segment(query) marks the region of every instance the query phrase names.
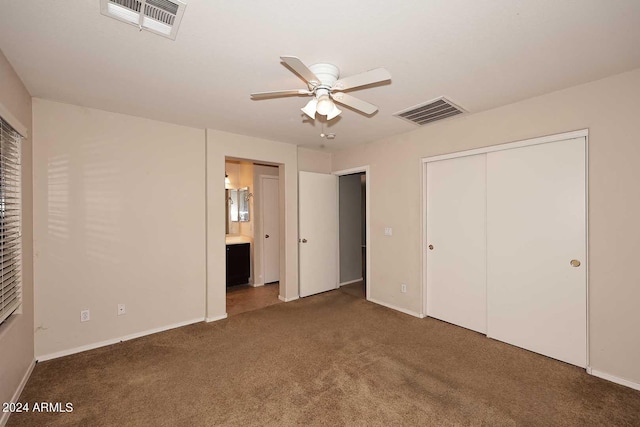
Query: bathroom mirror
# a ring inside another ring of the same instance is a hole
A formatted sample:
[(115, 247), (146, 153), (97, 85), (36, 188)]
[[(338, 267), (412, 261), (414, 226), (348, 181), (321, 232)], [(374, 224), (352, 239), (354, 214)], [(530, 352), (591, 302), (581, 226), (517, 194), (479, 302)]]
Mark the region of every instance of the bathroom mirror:
[(249, 214), (249, 198), (252, 196), (249, 192), (249, 187), (245, 187), (237, 190), (238, 208), (238, 216), (240, 222), (248, 222), (250, 217)]
[(229, 220), (232, 222), (238, 222), (239, 218), (238, 211), (239, 213), (238, 194), (238, 190), (232, 189), (228, 189), (230, 190), (226, 190), (227, 194), (227, 203), (229, 214)]
[(227, 234), (235, 234), (239, 233), (238, 226), (233, 223), (244, 222), (249, 222), (249, 199), (252, 195), (249, 191), (249, 187), (245, 187), (240, 189), (225, 189), (226, 203), (225, 207), (227, 220), (225, 229)]

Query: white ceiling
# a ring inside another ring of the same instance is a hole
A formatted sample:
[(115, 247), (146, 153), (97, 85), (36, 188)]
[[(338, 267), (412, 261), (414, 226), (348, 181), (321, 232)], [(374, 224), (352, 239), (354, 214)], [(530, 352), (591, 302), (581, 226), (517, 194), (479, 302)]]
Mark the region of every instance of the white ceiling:
[[(189, 0), (176, 41), (150, 34), (100, 14), (99, 0), (0, 0), (0, 47), (33, 96), (202, 128), (207, 127), (312, 147), (325, 143), (328, 149), (337, 149), (413, 130), (416, 126), (391, 116), (395, 112), (443, 95), (473, 113), (640, 67), (640, 0), (408, 0), (400, 1), (326, 0), (322, 2), (245, 0), (241, 1)], [(255, 91), (304, 88), (304, 83), (278, 60), (281, 55), (297, 55), (308, 65), (318, 62), (335, 63), (344, 77), (377, 67), (386, 67), (393, 76), (391, 83), (350, 93), (379, 106), (379, 112), (370, 118), (344, 108), (341, 117), (331, 122), (328, 131), (338, 134), (334, 141), (320, 139), (321, 124), (304, 118), (301, 110), (308, 98), (296, 97), (253, 101), (248, 95)]]

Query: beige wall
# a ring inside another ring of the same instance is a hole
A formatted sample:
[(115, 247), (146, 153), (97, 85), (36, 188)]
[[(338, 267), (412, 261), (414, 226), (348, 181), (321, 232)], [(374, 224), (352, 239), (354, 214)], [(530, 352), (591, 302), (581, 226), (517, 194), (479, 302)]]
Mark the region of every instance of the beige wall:
[[(637, 329), (640, 324), (640, 270), (637, 265), (640, 237), (640, 139), (640, 69), (627, 73), (531, 99), (496, 109), (435, 124), (406, 134), (336, 153), (333, 158), (333, 169), (338, 170), (367, 164), (371, 165), (371, 248), (372, 252), (371, 283), (372, 298), (418, 313), (422, 313), (421, 258), (421, 158), (441, 154), (587, 128), (589, 133), (589, 228), (590, 366), (594, 369), (640, 384), (640, 336)], [(384, 226), (393, 226), (393, 237), (384, 237)], [(407, 294), (400, 293), (400, 283), (408, 283)], [(402, 208), (398, 208), (398, 199), (403, 201)]]
[(281, 273), (280, 296), (288, 300), (298, 297), (297, 206), (297, 149), (294, 145), (207, 129), (206, 135), (207, 143), (206, 159), (207, 163), (207, 320), (216, 320), (226, 316), (225, 246), (225, 211), (223, 190), (225, 159), (228, 157), (271, 164), (279, 164), (280, 194), (280, 208), (284, 214), (281, 219), (280, 236), (281, 241), (280, 268)]
[[(38, 99), (33, 100), (34, 146), (35, 332), (36, 356), (48, 357), (133, 335), (203, 319), (205, 311), (205, 155), (204, 131), (145, 119)], [(80, 323), (81, 309), (91, 309), (91, 321)], [(126, 303), (127, 315), (116, 316), (118, 303)]]
[[(32, 206), (32, 101), (29, 93), (2, 53), (0, 51), (0, 110), (7, 112), (27, 128), (28, 137), (22, 141), (22, 278), (23, 303), (20, 314), (15, 314), (5, 321), (0, 327), (0, 402), (9, 402), (14, 396), (23, 379), (30, 368), (34, 359), (33, 324), (33, 263)], [(2, 425), (5, 414), (0, 414), (0, 425)]]
[(300, 147), (298, 149), (298, 170), (303, 171), (321, 173), (332, 173), (332, 153)]

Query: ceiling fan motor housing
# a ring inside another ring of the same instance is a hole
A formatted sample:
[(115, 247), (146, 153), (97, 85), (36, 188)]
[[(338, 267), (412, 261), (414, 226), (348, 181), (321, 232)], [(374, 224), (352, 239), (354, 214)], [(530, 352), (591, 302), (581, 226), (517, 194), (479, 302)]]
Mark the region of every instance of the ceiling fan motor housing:
[[(310, 65), (309, 69), (317, 76), (320, 81), (318, 86), (315, 87), (318, 89), (326, 89), (327, 91), (332, 88), (334, 84), (338, 79), (340, 71), (338, 67), (332, 64), (322, 63)], [(314, 87), (310, 85), (310, 89), (313, 91)]]

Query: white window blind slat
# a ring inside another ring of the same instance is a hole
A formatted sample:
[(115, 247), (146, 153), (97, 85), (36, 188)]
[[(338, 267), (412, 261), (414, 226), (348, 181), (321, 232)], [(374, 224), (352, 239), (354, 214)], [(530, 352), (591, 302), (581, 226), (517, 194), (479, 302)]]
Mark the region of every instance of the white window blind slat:
[(0, 323), (5, 320), (20, 306), (22, 298), (21, 285), (21, 214), (21, 171), (20, 162), (21, 136), (5, 120), (0, 117)]

